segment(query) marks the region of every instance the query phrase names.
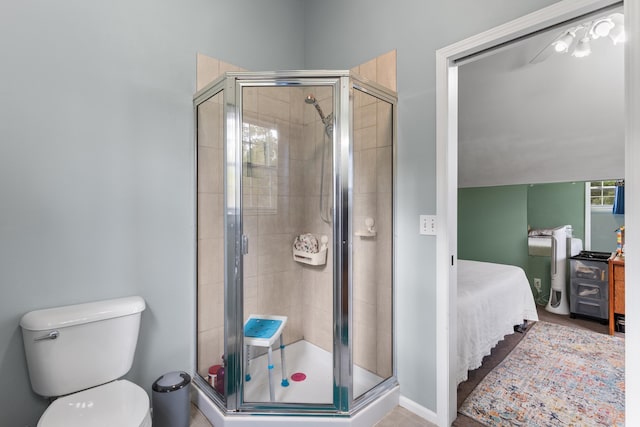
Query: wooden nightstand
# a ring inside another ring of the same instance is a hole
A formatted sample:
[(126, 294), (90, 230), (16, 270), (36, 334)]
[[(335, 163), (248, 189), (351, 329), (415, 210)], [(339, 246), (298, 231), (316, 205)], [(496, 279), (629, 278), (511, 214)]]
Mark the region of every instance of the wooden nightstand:
[(625, 260), (624, 256), (619, 256), (614, 252), (608, 261), (609, 269), (609, 334), (613, 336), (615, 329), (615, 314), (625, 314)]

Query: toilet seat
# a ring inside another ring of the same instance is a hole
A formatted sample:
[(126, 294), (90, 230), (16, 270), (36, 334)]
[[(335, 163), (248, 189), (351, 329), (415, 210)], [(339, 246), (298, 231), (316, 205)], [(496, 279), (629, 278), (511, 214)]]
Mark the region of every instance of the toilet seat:
[(151, 427), (148, 395), (142, 388), (126, 380), (118, 380), (100, 386), (62, 397), (54, 401), (46, 410), (36, 426), (40, 427)]

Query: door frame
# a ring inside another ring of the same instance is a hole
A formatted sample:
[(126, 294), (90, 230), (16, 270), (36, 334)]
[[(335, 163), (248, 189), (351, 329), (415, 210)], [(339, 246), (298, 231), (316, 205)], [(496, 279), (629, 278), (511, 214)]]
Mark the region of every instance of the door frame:
[[(564, 0), (436, 51), (436, 148), (437, 214), (440, 231), (436, 238), (437, 255), (436, 260), (437, 384), (437, 420), (439, 426), (449, 426), (457, 416), (456, 382), (457, 288), (457, 223), (458, 78), (456, 60), (485, 51), (560, 23), (620, 2), (615, 0)], [(625, 182), (627, 193), (625, 220), (625, 255), (636, 259), (640, 254), (636, 245), (640, 240), (640, 232), (635, 224), (640, 224), (640, 199), (633, 196), (640, 192), (640, 168), (633, 168), (640, 163), (640, 64), (640, 2), (626, 1), (624, 7), (627, 41), (625, 45)], [(640, 407), (633, 405), (632, 398), (640, 396), (640, 342), (640, 303), (635, 302), (636, 310), (626, 310), (625, 368), (626, 410), (626, 425), (640, 425)], [(638, 283), (640, 279), (640, 262), (625, 266), (627, 283)], [(640, 289), (628, 286), (626, 290), (626, 307), (633, 307), (632, 301), (640, 301)]]

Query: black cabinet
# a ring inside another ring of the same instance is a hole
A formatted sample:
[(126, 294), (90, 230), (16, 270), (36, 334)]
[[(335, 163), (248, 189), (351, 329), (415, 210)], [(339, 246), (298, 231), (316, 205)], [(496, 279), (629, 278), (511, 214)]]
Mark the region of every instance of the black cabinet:
[(578, 315), (603, 320), (608, 320), (609, 316), (609, 303), (608, 260), (611, 253), (599, 252), (583, 251), (579, 254), (570, 258), (570, 309), (571, 317)]

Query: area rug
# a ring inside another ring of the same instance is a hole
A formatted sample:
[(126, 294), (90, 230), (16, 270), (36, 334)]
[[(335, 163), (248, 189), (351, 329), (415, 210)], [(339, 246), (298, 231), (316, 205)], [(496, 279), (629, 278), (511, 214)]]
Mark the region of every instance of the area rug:
[(625, 389), (624, 378), (624, 339), (580, 329), (538, 321), (506, 358), (484, 378), (461, 405), (459, 412), (487, 426), (573, 426), (577, 427), (596, 426), (623, 426)]

